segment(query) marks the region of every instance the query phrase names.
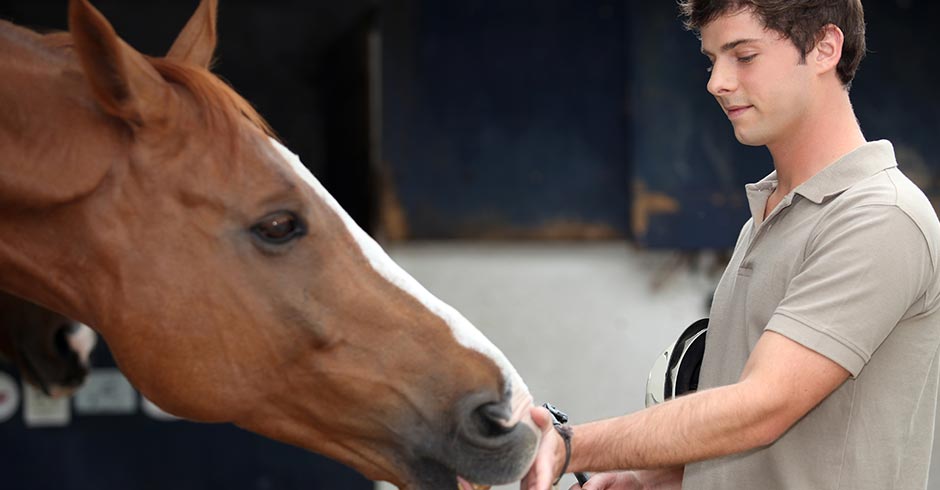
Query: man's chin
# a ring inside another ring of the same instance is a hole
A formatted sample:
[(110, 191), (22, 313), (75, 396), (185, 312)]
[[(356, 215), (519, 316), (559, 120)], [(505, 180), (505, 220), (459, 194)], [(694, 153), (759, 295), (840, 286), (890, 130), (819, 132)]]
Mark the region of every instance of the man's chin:
[(737, 129), (736, 127), (734, 133), (738, 142), (744, 145), (749, 146), (766, 146), (767, 143), (766, 138), (743, 131)]

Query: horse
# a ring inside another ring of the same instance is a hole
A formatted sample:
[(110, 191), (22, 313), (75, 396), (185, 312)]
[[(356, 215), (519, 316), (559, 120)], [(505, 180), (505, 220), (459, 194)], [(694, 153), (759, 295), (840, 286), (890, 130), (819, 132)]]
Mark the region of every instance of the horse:
[(164, 56), (144, 56), (121, 39), (105, 17), (85, 0), (69, 0), (69, 32), (43, 35), (8, 22), (0, 22), (0, 245), (0, 288), (93, 327), (109, 346), (121, 371), (140, 392), (167, 412), (195, 421), (232, 423), (247, 430), (330, 457), (372, 478), (416, 490), (451, 488), (460, 480), (493, 485), (519, 480), (531, 464), (541, 433), (531, 418), (532, 395), (507, 358), (455, 309), (433, 296), (402, 269), (341, 208), (293, 152), (288, 150), (249, 103), (208, 70), (216, 44), (217, 0), (203, 0)]
[(58, 398), (70, 396), (82, 385), (90, 371), (90, 354), (96, 343), (97, 336), (89, 327), (42, 307), (8, 294), (0, 292), (0, 360), (5, 359), (16, 366), (24, 380), (51, 397)]

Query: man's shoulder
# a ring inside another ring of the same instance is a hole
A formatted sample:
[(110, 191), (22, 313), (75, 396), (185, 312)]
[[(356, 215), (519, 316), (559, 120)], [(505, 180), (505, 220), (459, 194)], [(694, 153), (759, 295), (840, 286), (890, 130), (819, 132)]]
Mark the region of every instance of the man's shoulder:
[(867, 203), (880, 204), (896, 207), (918, 227), (933, 246), (940, 245), (940, 222), (932, 203), (920, 187), (909, 178), (897, 166), (885, 170), (874, 176), (867, 182), (863, 182), (855, 197), (859, 200), (858, 204), (863, 205)]
[(929, 227), (936, 227), (940, 233), (940, 223), (932, 204), (921, 188), (910, 179), (897, 167), (891, 167), (883, 170), (854, 184), (847, 189), (833, 202), (835, 208), (844, 209), (862, 206), (881, 206), (896, 207), (906, 214), (910, 215), (912, 219)]
[[(895, 219), (907, 221), (922, 235), (935, 263), (940, 251), (940, 221), (932, 204), (921, 188), (896, 167), (892, 167), (877, 173), (859, 182), (847, 189), (833, 201), (828, 218), (838, 220), (847, 214), (858, 216), (857, 212), (876, 213), (890, 213)], [(885, 236), (886, 241), (892, 239)]]

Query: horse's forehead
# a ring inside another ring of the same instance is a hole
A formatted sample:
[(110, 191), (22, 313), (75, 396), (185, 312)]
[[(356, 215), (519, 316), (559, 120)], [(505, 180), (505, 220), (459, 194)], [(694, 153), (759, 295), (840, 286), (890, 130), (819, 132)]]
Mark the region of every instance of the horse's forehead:
[[(262, 181), (266, 181), (281, 189), (291, 189), (307, 186), (306, 182), (298, 178), (295, 171), (289, 164), (285, 162), (280, 152), (268, 142), (268, 136), (260, 136), (256, 143), (253, 139), (251, 145), (244, 145), (252, 150), (247, 159), (246, 168), (241, 171), (251, 174), (247, 177), (255, 185)], [(244, 153), (241, 157), (245, 157)]]
[(284, 201), (285, 197), (295, 195), (295, 191), (307, 186), (284, 161), (280, 154), (267, 143), (267, 137), (253, 134), (254, 130), (246, 130), (247, 136), (239, 135), (237, 141), (232, 140), (232, 134), (224, 132), (183, 134), (187, 153), (169, 153), (160, 157), (175, 161), (175, 165), (149, 165), (152, 171), (146, 175), (156, 180), (172, 182), (164, 189), (176, 189), (191, 202), (224, 202), (227, 210), (242, 209), (247, 212), (252, 206), (262, 204), (268, 201)]
[(359, 246), (362, 252), (372, 267), (381, 277), (413, 297), (433, 314), (442, 319), (459, 343), (488, 357), (496, 364), (515, 393), (528, 393), (527, 389), (518, 374), (505, 357), (488, 339), (457, 311), (431, 294), (391, 259), (379, 245), (360, 228), (304, 165), (296, 155), (272, 138), (270, 142), (273, 147), (302, 182), (312, 188), (316, 196), (341, 219), (352, 238)]

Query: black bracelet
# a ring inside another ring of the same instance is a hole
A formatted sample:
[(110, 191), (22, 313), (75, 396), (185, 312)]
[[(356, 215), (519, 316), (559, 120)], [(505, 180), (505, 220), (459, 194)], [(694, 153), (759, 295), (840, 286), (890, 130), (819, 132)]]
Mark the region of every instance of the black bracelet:
[(565, 461), (558, 477), (553, 484), (553, 486), (558, 484), (567, 470), (571, 456), (571, 439), (573, 434), (573, 430), (569, 425), (557, 423), (553, 425), (555, 429), (564, 441), (566, 454), (565, 455)]

